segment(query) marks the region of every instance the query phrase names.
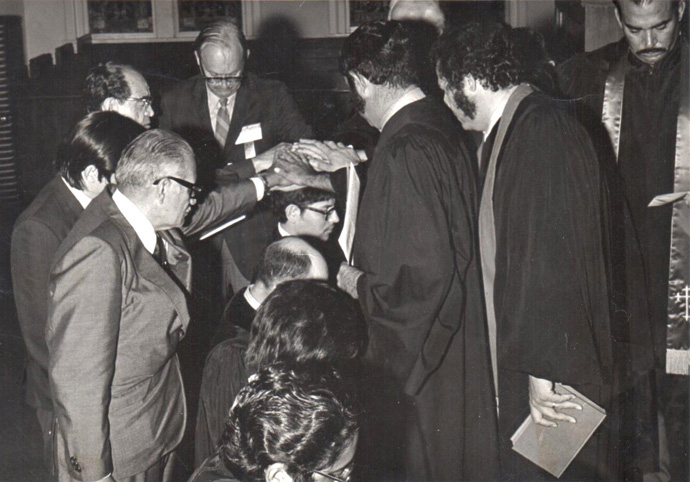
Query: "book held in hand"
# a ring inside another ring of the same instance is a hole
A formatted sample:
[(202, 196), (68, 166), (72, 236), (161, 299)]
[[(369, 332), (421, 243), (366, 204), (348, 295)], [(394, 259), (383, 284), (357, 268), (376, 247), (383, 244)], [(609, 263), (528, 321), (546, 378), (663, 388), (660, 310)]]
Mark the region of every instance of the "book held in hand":
[(562, 412), (575, 418), (578, 422), (574, 424), (568, 422), (558, 421), (558, 427), (544, 427), (533, 422), (532, 417), (528, 416), (511, 438), (514, 450), (557, 478), (561, 476), (570, 464), (606, 417), (606, 411), (580, 393), (569, 386), (556, 383), (554, 390), (560, 394), (571, 394), (575, 396), (571, 401), (582, 406), (582, 411), (571, 409)]

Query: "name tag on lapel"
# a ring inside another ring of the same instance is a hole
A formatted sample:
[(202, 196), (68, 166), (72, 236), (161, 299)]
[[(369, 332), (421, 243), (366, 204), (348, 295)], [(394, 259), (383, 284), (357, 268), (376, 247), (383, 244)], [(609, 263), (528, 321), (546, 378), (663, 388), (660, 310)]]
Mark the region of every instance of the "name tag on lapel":
[(245, 159), (250, 159), (256, 156), (255, 141), (262, 140), (262, 131), (260, 123), (255, 123), (243, 127), (235, 143), (237, 145), (244, 144), (244, 149)]
[(262, 139), (262, 132), (261, 123), (254, 123), (256, 124), (245, 125), (242, 129), (235, 143), (236, 145), (245, 144), (257, 141)]

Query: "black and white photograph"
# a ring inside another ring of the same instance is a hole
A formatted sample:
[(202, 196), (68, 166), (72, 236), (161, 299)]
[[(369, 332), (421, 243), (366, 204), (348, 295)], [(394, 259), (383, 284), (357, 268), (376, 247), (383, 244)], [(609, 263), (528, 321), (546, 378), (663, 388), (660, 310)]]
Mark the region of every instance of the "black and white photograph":
[(0, 0), (0, 482), (690, 482), (690, 13), (687, 0)]

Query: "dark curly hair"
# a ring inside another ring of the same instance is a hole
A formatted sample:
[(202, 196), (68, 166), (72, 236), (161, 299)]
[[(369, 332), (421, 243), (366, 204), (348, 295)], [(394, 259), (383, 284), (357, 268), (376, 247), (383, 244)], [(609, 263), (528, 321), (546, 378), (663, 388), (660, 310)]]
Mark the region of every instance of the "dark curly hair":
[(404, 22), (394, 21), (372, 21), (361, 26), (346, 39), (342, 49), (339, 62), (341, 72), (350, 79), (350, 73), (358, 73), (375, 85), (384, 85), (396, 88), (406, 88), (412, 85), (420, 85), (420, 73), (423, 67), (422, 49), (420, 43), (416, 41), (415, 30), (412, 26)]
[(98, 65), (90, 69), (86, 79), (83, 97), (88, 112), (95, 112), (99, 111), (104, 100), (110, 97), (123, 101), (130, 97), (131, 91), (125, 77), (125, 71), (132, 68), (126, 65), (116, 64), (108, 61), (107, 63)]
[(306, 482), (312, 479), (313, 471), (332, 465), (341, 455), (349, 442), (354, 439), (358, 431), (354, 406), (338, 373), (323, 366), (291, 368), (281, 364), (265, 368), (251, 377), (247, 385), (239, 392), (229, 413), (219, 452), (226, 467), (241, 481), (265, 481), (265, 470), (274, 463), (283, 463), (288, 473), (295, 482)]
[(462, 91), (463, 80), (468, 74), (493, 91), (504, 89), (524, 82), (532, 84), (541, 89), (549, 92), (553, 91), (553, 65), (546, 51), (543, 39), (538, 33), (526, 28), (512, 28), (502, 23), (493, 22), (489, 23), (469, 23), (452, 29), (443, 34), (433, 49), (438, 74), (454, 91)]
[(274, 213), (279, 219), (281, 223), (287, 222), (287, 216), (285, 210), (291, 203), (299, 207), (302, 212), (305, 207), (317, 202), (327, 201), (335, 198), (335, 193), (325, 190), (310, 187), (306, 187), (290, 191), (276, 191), (271, 193), (271, 203)]
[(79, 120), (58, 148), (55, 164), (57, 171), (73, 188), (82, 189), (82, 173), (87, 166), (92, 165), (98, 170), (99, 180), (104, 178), (109, 181), (126, 146), (138, 136), (145, 132), (145, 128), (133, 120), (114, 112), (94, 112)]
[(261, 305), (252, 324), (249, 344), (245, 355), (249, 372), (277, 362), (299, 364), (315, 362), (326, 363), (343, 363), (357, 357), (363, 349), (366, 338), (363, 320), (358, 306), (354, 300), (345, 293), (323, 282), (314, 280), (293, 280), (280, 283)]

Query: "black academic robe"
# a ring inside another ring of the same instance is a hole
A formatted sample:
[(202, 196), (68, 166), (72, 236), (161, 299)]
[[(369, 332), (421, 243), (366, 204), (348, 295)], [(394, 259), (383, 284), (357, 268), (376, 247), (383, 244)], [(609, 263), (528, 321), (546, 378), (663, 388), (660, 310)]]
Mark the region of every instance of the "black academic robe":
[[(612, 349), (606, 269), (604, 221), (606, 202), (602, 188), (603, 181), (595, 151), (585, 129), (552, 100), (540, 94), (532, 94), (521, 102), (508, 129), (498, 160), (493, 198), (496, 233), (496, 272), (494, 288), (494, 304), (496, 316), (502, 476), (535, 477), (544, 473), (511, 450), (510, 437), (529, 414), (528, 375), (573, 386), (608, 409), (612, 359)], [(564, 476), (581, 476), (588, 480), (608, 470), (606, 429), (599, 429), (600, 437), (594, 437)], [(482, 167), (486, 166), (498, 128), (497, 123), (482, 149)], [(586, 468), (583, 464), (595, 463), (599, 466)]]
[[(666, 58), (652, 66), (643, 63), (630, 54), (626, 39), (622, 40), (592, 52), (578, 55), (557, 68), (561, 89), (568, 98), (574, 99), (573, 105), (578, 116), (588, 128), (600, 152), (610, 164), (617, 165), (622, 181), (620, 197), (624, 197), (629, 207), (631, 218), (621, 249), (634, 252), (640, 250), (644, 260), (644, 272), (640, 277), (637, 272), (628, 276), (630, 298), (641, 297), (648, 291), (649, 310), (636, 317), (650, 320), (654, 335), (656, 354), (660, 367), (665, 365), (668, 282), (672, 205), (650, 209), (646, 206), (657, 195), (673, 192), (677, 116), (680, 99), (680, 83), (681, 67), (679, 41)], [(613, 67), (623, 56), (628, 56), (631, 67), (625, 78), (625, 84), (618, 161), (613, 154), (610, 139), (601, 121), (606, 78)], [(646, 368), (648, 332), (634, 326), (633, 341), (637, 353), (643, 353), (643, 361), (632, 359), (637, 367)]]
[[(376, 398), (397, 390), (397, 401), (381, 403), (371, 424), (383, 437), (378, 445), (366, 440), (368, 432), (363, 434), (361, 443), (369, 449), (374, 466), (382, 460), (393, 462), (390, 451), (403, 447), (407, 481), (495, 480), (497, 474), (495, 418), (485, 318), (482, 302), (475, 237), (476, 203), (474, 162), (463, 144), (460, 127), (445, 106), (429, 97), (405, 106), (386, 123), (369, 166), (368, 179), (359, 211), (354, 246), (354, 263), (366, 273), (359, 278), (357, 290), (368, 327), (370, 341), (366, 358), (373, 367), (363, 385), (369, 385)], [(385, 424), (393, 418), (390, 414), (402, 406), (408, 410), (404, 419), (392, 419), (392, 429)], [(396, 438), (395, 429), (406, 433), (402, 440)], [(389, 477), (401, 474), (382, 474)]]

